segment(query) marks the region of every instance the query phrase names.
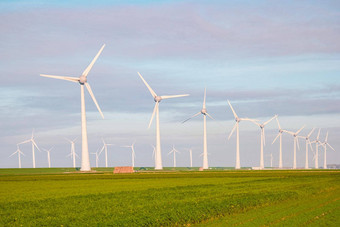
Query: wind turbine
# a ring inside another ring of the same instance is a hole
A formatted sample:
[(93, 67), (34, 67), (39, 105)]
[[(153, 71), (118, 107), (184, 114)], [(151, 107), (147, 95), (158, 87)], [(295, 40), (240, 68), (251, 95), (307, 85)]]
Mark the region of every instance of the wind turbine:
[(211, 117), (209, 118), (214, 119), (208, 113), (206, 107), (206, 88), (204, 91), (204, 97), (202, 109), (200, 111), (184, 121), (181, 123), (184, 123), (189, 120), (201, 114), (203, 115), (203, 123), (204, 121), (203, 134), (203, 169), (209, 169), (208, 161), (207, 148), (207, 139), (206, 122), (206, 116)]
[(172, 153), (173, 153), (174, 157), (173, 158), (174, 168), (176, 168), (176, 153), (181, 153), (179, 151), (174, 148), (174, 145), (173, 148), (168, 154), (168, 155)]
[(103, 138), (102, 137), (103, 146), (100, 152), (100, 155), (104, 149), (105, 151), (105, 163), (106, 169), (108, 166), (108, 159), (107, 150), (107, 146), (111, 146), (115, 144), (106, 144)]
[(232, 111), (235, 118), (236, 123), (235, 124), (228, 138), (228, 140), (229, 140), (236, 128), (236, 134), (237, 132), (236, 138), (237, 136), (236, 145), (236, 162), (235, 169), (240, 169), (240, 163), (239, 146), (239, 122), (242, 121), (247, 121), (256, 122), (257, 120), (246, 118), (239, 118), (233, 108), (229, 101), (228, 99), (228, 103)]
[(189, 149), (190, 159), (190, 166), (192, 169), (192, 149)]
[(35, 161), (35, 148), (37, 148), (40, 153), (40, 150), (36, 143), (34, 139), (34, 130), (33, 128), (31, 138), (28, 140), (22, 142), (17, 145), (28, 143), (31, 142), (32, 144), (32, 156), (33, 164), (33, 168), (36, 168)]
[(318, 150), (318, 146), (321, 145), (321, 141), (319, 139), (321, 128), (319, 128), (318, 134), (316, 140), (315, 140), (310, 143), (315, 143), (316, 145), (316, 150), (314, 158), (315, 164), (315, 168), (317, 169), (319, 168), (318, 163), (318, 155), (319, 157)]
[(279, 136), (280, 139), (280, 147), (279, 162), (279, 168), (282, 169), (282, 135), (283, 131), (281, 127), (277, 116), (276, 119), (279, 129), (279, 133), (278, 134), (273, 141), (272, 144), (276, 141)]
[[(96, 168), (98, 168), (99, 155), (100, 156), (99, 149), (95, 153), (91, 153), (91, 154), (94, 154), (96, 156)], [(99, 153), (99, 154), (98, 153)]]
[(327, 140), (328, 140), (328, 133), (327, 131), (326, 137), (324, 143), (320, 144), (324, 147), (324, 161), (323, 168), (326, 169), (327, 169), (327, 156), (326, 151), (327, 153), (327, 146), (328, 146), (334, 151), (336, 150), (329, 144)]
[(293, 136), (294, 138), (294, 156), (293, 169), (296, 169), (296, 145), (298, 146), (298, 150), (299, 148), (300, 150), (298, 140), (298, 135), (305, 126), (301, 127), (298, 131), (294, 132), (293, 132), (285, 130), (282, 131), (285, 132)]
[(265, 144), (265, 133), (264, 129), (265, 125), (266, 125), (275, 118), (278, 116), (276, 115), (270, 119), (262, 124), (259, 123), (255, 121), (252, 121), (252, 122), (260, 127), (261, 131), (261, 145), (260, 162), (260, 169), (264, 169), (264, 159), (263, 148)]
[(306, 157), (305, 162), (305, 169), (308, 169), (309, 168), (308, 157), (308, 144), (313, 152), (313, 149), (311, 145), (310, 138), (311, 135), (315, 129), (314, 127), (311, 131), (306, 137), (302, 136), (297, 136), (300, 138), (304, 138), (306, 141), (306, 152), (305, 159)]
[(70, 140), (66, 138), (64, 139), (68, 140), (71, 144), (71, 151), (69, 155), (66, 157), (70, 156), (72, 157), (73, 163), (73, 168), (76, 168), (76, 156), (78, 156), (75, 152), (75, 142), (77, 138), (73, 139), (75, 140)]
[(19, 168), (21, 168), (21, 154), (25, 156), (23, 152), (21, 152), (21, 151), (18, 144), (17, 145), (17, 150), (8, 157), (10, 157), (17, 153), (18, 153)]
[(151, 144), (152, 148), (153, 148), (152, 159), (155, 160), (156, 158), (156, 150), (155, 146)]
[(89, 156), (88, 145), (87, 132), (86, 113), (85, 108), (84, 85), (85, 85), (97, 108), (103, 119), (104, 119), (104, 116), (97, 102), (90, 86), (88, 82), (87, 81), (87, 77), (95, 62), (101, 53), (105, 46), (105, 44), (104, 44), (99, 51), (92, 61), (84, 71), (79, 78), (77, 77), (73, 77), (59, 76), (40, 74), (40, 76), (69, 81), (80, 84), (81, 92), (81, 114), (82, 148), (82, 154), (81, 171), (91, 171)]
[(133, 142), (132, 145), (120, 146), (122, 147), (131, 148), (132, 155), (131, 153), (132, 157), (132, 167), (136, 166), (134, 165), (135, 161), (134, 163), (135, 160), (134, 160), (136, 156), (135, 155), (134, 146), (135, 142)]
[(48, 150), (46, 149), (42, 149), (46, 152), (47, 152), (48, 161), (49, 167), (50, 169), (51, 167), (51, 163), (50, 156), (50, 152), (53, 148), (53, 147)]
[(161, 152), (160, 136), (159, 119), (159, 104), (161, 100), (166, 99), (182, 97), (189, 96), (189, 94), (175, 95), (158, 96), (154, 91), (144, 79), (138, 71), (138, 73), (139, 75), (142, 80), (146, 86), (153, 97), (155, 102), (156, 102), (155, 105), (149, 124), (148, 128), (150, 128), (152, 122), (155, 114), (156, 112), (156, 151), (155, 168), (156, 170), (160, 170), (163, 169), (162, 163)]
[(270, 156), (270, 167), (273, 168), (273, 156), (272, 151), (269, 156)]

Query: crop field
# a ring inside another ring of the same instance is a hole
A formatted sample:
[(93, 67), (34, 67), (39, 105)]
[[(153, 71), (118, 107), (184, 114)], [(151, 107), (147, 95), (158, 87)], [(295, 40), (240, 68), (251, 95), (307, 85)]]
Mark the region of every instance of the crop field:
[(0, 226), (178, 226), (300, 226), (304, 225), (313, 226), (340, 226), (340, 171), (323, 170), (310, 170), (306, 171), (296, 170), (267, 170), (259, 171), (241, 170), (237, 171), (229, 170), (214, 170), (203, 172), (199, 172), (194, 169), (168, 169), (164, 172), (147, 170), (131, 174), (112, 175), (112, 169), (98, 168), (96, 173), (81, 173), (72, 169), (54, 169), (0, 169)]

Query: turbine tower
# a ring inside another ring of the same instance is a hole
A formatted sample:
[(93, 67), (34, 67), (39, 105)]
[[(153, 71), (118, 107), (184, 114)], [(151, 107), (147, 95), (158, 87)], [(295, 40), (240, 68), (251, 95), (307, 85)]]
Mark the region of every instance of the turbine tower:
[(108, 158), (107, 149), (108, 151), (107, 147), (110, 146), (115, 145), (113, 144), (106, 144), (106, 143), (102, 137), (103, 146), (100, 152), (100, 155), (104, 149), (105, 151), (105, 166), (107, 169), (108, 165)]
[(279, 168), (282, 169), (282, 135), (283, 131), (281, 127), (279, 122), (278, 117), (276, 117), (277, 125), (278, 123), (279, 132), (278, 134), (273, 141), (272, 144), (276, 141), (279, 136), (280, 139), (280, 145), (279, 160)]
[(173, 148), (168, 154), (168, 155), (172, 153), (173, 153), (174, 157), (173, 158), (173, 164), (174, 166), (172, 167), (176, 168), (176, 153), (181, 153), (179, 151), (174, 148), (174, 144), (173, 147)]
[(146, 86), (153, 97), (155, 102), (155, 106), (153, 111), (152, 116), (150, 120), (148, 128), (150, 128), (152, 122), (155, 114), (156, 114), (156, 148), (155, 169), (158, 170), (162, 170), (163, 168), (162, 164), (161, 151), (160, 136), (159, 117), (159, 104), (161, 100), (165, 99), (176, 98), (180, 97), (189, 96), (189, 94), (175, 95), (158, 96), (154, 91), (144, 79), (138, 71), (138, 73), (139, 75), (142, 80)]
[(201, 114), (203, 115), (203, 119), (204, 123), (203, 132), (203, 169), (209, 169), (208, 160), (207, 143), (207, 139), (206, 122), (206, 116), (211, 117), (209, 118), (213, 119), (209, 114), (207, 111), (206, 106), (206, 88), (204, 91), (204, 96), (203, 105), (201, 111), (195, 114), (189, 118), (182, 122), (183, 123)]
[(263, 148), (265, 144), (265, 132), (264, 127), (271, 121), (278, 116), (276, 115), (270, 119), (262, 124), (259, 123), (255, 121), (252, 121), (252, 122), (260, 127), (261, 131), (261, 142), (260, 159), (260, 169), (264, 169), (264, 159)]
[(294, 138), (294, 154), (293, 169), (296, 169), (296, 145), (298, 146), (298, 150), (299, 148), (300, 150), (298, 140), (298, 135), (305, 126), (301, 127), (298, 131), (294, 132), (293, 132), (285, 130), (282, 130), (285, 132), (293, 136)]
[(326, 154), (327, 150), (327, 146), (330, 147), (334, 152), (335, 150), (328, 142), (328, 133), (327, 131), (326, 137), (324, 143), (320, 144), (324, 147), (324, 161), (323, 168), (326, 169), (327, 169), (327, 152)]
[(190, 161), (190, 167), (192, 168), (193, 167), (192, 164), (192, 149), (189, 149)]
[(302, 136), (297, 136), (300, 138), (304, 138), (306, 141), (306, 147), (305, 162), (305, 169), (308, 169), (309, 168), (308, 155), (308, 144), (313, 152), (313, 149), (311, 145), (310, 138), (311, 135), (315, 129), (314, 127), (311, 131), (306, 137)]
[(95, 62), (101, 53), (105, 46), (105, 44), (104, 44), (99, 51), (92, 61), (84, 71), (80, 77), (79, 78), (75, 77), (58, 76), (50, 75), (40, 74), (40, 76), (69, 81), (80, 84), (81, 92), (81, 116), (82, 148), (82, 152), (81, 171), (91, 171), (89, 156), (88, 145), (87, 132), (86, 113), (85, 108), (84, 85), (85, 85), (97, 108), (103, 119), (104, 119), (104, 116), (97, 102), (90, 86), (88, 82), (87, 81), (87, 77)]
[(235, 124), (228, 138), (228, 140), (229, 140), (236, 128), (236, 131), (236, 150), (236, 162), (235, 169), (240, 169), (240, 162), (239, 145), (239, 122), (242, 121), (247, 121), (256, 122), (257, 120), (246, 118), (239, 118), (233, 108), (228, 99), (228, 103), (232, 111), (235, 118), (236, 123)]
[(25, 156), (23, 152), (21, 152), (21, 151), (18, 144), (17, 145), (17, 150), (8, 157), (10, 157), (16, 154), (17, 152), (18, 154), (19, 169), (20, 167), (21, 169), (21, 154)]
[(318, 150), (318, 146), (321, 145), (321, 141), (319, 139), (321, 128), (319, 128), (318, 134), (316, 140), (315, 140), (312, 142), (310, 143), (315, 143), (316, 145), (316, 150), (314, 158), (315, 164), (315, 168), (317, 169), (319, 168), (318, 163), (318, 155), (319, 157)]
[(37, 148), (39, 152), (41, 152), (34, 139), (34, 130), (33, 128), (31, 138), (28, 140), (22, 142), (17, 145), (28, 143), (31, 142), (32, 144), (32, 156), (33, 164), (33, 168), (36, 168), (35, 161), (35, 148)]
[(76, 156), (78, 156), (75, 152), (75, 142), (77, 138), (73, 139), (75, 140), (70, 140), (66, 138), (64, 139), (68, 140), (71, 144), (71, 151), (69, 155), (66, 157), (70, 156), (72, 157), (73, 163), (73, 168), (76, 168)]
[(50, 156), (50, 152), (53, 148), (54, 147), (50, 148), (49, 150), (45, 149), (43, 149), (47, 154), (49, 168), (51, 168), (51, 161)]
[(135, 156), (136, 158), (135, 154), (134, 147), (135, 142), (133, 142), (132, 145), (120, 146), (122, 147), (131, 148), (131, 150), (132, 154), (131, 152), (132, 158), (132, 167), (135, 167)]

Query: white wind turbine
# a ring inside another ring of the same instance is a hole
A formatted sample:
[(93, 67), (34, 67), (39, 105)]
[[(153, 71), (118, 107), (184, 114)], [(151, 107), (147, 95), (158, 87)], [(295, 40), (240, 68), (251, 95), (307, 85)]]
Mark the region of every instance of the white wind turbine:
[(278, 134), (273, 141), (272, 144), (276, 141), (279, 136), (280, 138), (280, 146), (279, 161), (279, 168), (282, 169), (282, 135), (283, 131), (281, 127), (277, 116), (276, 120), (279, 128), (279, 132)]
[(324, 160), (323, 169), (327, 169), (327, 152), (326, 154), (327, 150), (327, 146), (329, 146), (334, 152), (335, 150), (328, 142), (328, 133), (327, 131), (326, 137), (324, 143), (320, 144), (324, 147)]
[(303, 136), (297, 136), (300, 138), (304, 138), (306, 141), (306, 147), (305, 162), (305, 169), (308, 169), (309, 168), (308, 155), (308, 144), (313, 152), (313, 149), (311, 145), (310, 138), (311, 135), (315, 129), (316, 128), (313, 128), (310, 133), (306, 136), (305, 137)]
[(102, 137), (103, 146), (100, 152), (101, 154), (104, 149), (105, 151), (105, 166), (107, 169), (108, 165), (108, 158), (107, 149), (108, 151), (107, 147), (110, 146), (115, 145), (113, 144), (106, 144), (106, 143)]
[(87, 129), (86, 117), (85, 104), (84, 89), (84, 85), (85, 85), (97, 108), (103, 119), (104, 119), (104, 116), (97, 102), (90, 86), (88, 82), (87, 81), (87, 77), (95, 62), (101, 53), (105, 46), (105, 44), (104, 44), (99, 51), (92, 61), (84, 71), (79, 78), (77, 77), (73, 77), (59, 76), (40, 74), (40, 76), (47, 77), (69, 81), (80, 84), (81, 92), (81, 114), (82, 148), (82, 152), (81, 171), (91, 171), (89, 156), (88, 148)]
[(271, 152), (269, 156), (270, 158), (270, 167), (273, 168), (273, 155)]
[(237, 132), (236, 138), (237, 136), (236, 145), (236, 162), (235, 169), (240, 169), (240, 162), (239, 145), (239, 122), (242, 121), (247, 121), (256, 122), (257, 120), (246, 118), (239, 118), (233, 108), (229, 101), (228, 99), (228, 103), (232, 111), (235, 118), (236, 123), (235, 124), (228, 138), (228, 140), (229, 140), (236, 128), (236, 134)]
[(190, 161), (190, 166), (192, 169), (192, 149), (189, 149)]
[(300, 148), (299, 149), (298, 137), (299, 139), (298, 135), (305, 126), (301, 127), (298, 131), (294, 132), (293, 132), (285, 130), (282, 131), (285, 132), (293, 136), (294, 138), (294, 154), (293, 169), (296, 169), (296, 147), (297, 145), (299, 150)]
[(17, 152), (18, 154), (19, 169), (20, 167), (21, 169), (21, 155), (22, 155), (26, 156), (24, 154), (20, 149), (18, 143), (17, 145), (17, 150), (8, 157), (10, 157), (16, 154)]
[(32, 156), (33, 164), (33, 168), (36, 168), (35, 161), (35, 148), (37, 148), (40, 153), (40, 150), (36, 143), (34, 139), (34, 130), (33, 128), (31, 138), (28, 140), (22, 142), (17, 145), (28, 143), (31, 142), (32, 144)]
[(142, 80), (146, 86), (153, 97), (155, 102), (155, 106), (153, 111), (152, 116), (150, 120), (148, 128), (150, 128), (152, 122), (155, 115), (156, 113), (156, 151), (155, 168), (156, 170), (160, 170), (163, 169), (162, 163), (161, 152), (160, 136), (159, 119), (159, 104), (161, 100), (165, 99), (176, 98), (180, 97), (189, 96), (189, 94), (175, 95), (158, 96), (154, 91), (144, 79), (138, 71), (138, 73), (139, 75)]
[(172, 153), (173, 153), (174, 157), (173, 155), (173, 164), (174, 166), (172, 167), (176, 168), (176, 153), (181, 153), (179, 151), (174, 148), (174, 145), (173, 148), (168, 154), (168, 155)]
[(207, 143), (207, 139), (206, 122), (206, 116), (211, 117), (209, 118), (213, 119), (208, 113), (206, 107), (206, 88), (204, 91), (204, 96), (203, 105), (201, 111), (195, 114), (189, 118), (182, 122), (183, 123), (199, 115), (200, 114), (204, 115), (203, 116), (204, 127), (203, 128), (203, 155), (203, 169), (208, 169), (209, 167), (208, 162)]
[(47, 154), (49, 168), (51, 168), (51, 161), (50, 156), (50, 152), (53, 148), (54, 147), (50, 148), (49, 150), (45, 149), (43, 149)]
[(134, 147), (135, 142), (133, 142), (132, 145), (128, 145), (122, 146), (121, 147), (131, 148), (131, 150), (132, 154), (131, 152), (132, 158), (132, 167), (136, 166), (135, 165), (135, 156), (136, 158), (135, 154)]
[(73, 163), (73, 168), (76, 168), (76, 155), (78, 158), (78, 156), (75, 151), (75, 142), (77, 138), (73, 139), (75, 140), (70, 140), (66, 138), (64, 139), (68, 140), (71, 144), (71, 151), (69, 155), (67, 155), (67, 157), (70, 156), (72, 157)]
[(94, 154), (96, 159), (96, 166), (98, 169), (98, 164), (100, 153), (99, 154), (99, 149), (94, 153), (90, 153), (93, 154)]
[(152, 159), (155, 160), (156, 160), (156, 150), (155, 146), (151, 144), (152, 148), (153, 148)]
[(264, 158), (263, 149), (265, 145), (265, 132), (264, 127), (271, 121), (278, 116), (276, 115), (270, 119), (262, 124), (259, 123), (255, 121), (252, 121), (252, 122), (260, 127), (261, 131), (261, 142), (260, 159), (260, 169), (264, 169)]
[(317, 169), (319, 168), (318, 163), (318, 155), (319, 157), (318, 150), (318, 146), (322, 144), (320, 143), (322, 143), (319, 139), (321, 128), (320, 128), (318, 132), (318, 134), (316, 140), (315, 140), (312, 142), (310, 143), (315, 143), (316, 145), (316, 149), (314, 157), (315, 164), (315, 168)]

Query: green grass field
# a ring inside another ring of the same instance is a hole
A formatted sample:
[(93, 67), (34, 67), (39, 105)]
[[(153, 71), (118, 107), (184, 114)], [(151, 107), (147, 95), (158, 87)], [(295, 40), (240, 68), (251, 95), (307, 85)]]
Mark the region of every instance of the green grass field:
[(81, 173), (72, 168), (54, 169), (0, 169), (0, 226), (149, 226), (173, 226), (177, 225), (188, 226), (295, 226), (340, 226), (340, 171), (296, 171), (280, 170), (249, 171), (244, 170), (236, 171), (219, 169), (202, 172), (186, 168), (177, 169), (169, 168), (164, 172), (143, 170), (137, 173), (116, 175), (112, 174), (112, 168), (98, 168), (94, 173)]

